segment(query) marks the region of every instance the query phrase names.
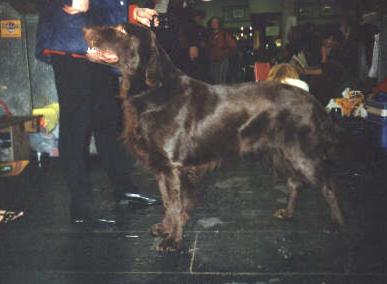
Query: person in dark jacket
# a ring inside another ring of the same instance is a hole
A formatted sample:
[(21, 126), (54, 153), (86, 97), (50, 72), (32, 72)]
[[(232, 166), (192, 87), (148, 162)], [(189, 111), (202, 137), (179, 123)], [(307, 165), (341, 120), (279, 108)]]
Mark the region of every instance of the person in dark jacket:
[(199, 55), (199, 34), (194, 20), (195, 12), (191, 4), (191, 1), (183, 0), (151, 0), (145, 5), (150, 8), (160, 9), (160, 16), (166, 20), (162, 22), (160, 29), (156, 29), (157, 40), (168, 54), (175, 65), (189, 75), (197, 78), (197, 67)]
[(88, 174), (88, 160), (90, 137), (94, 135), (99, 157), (111, 181), (116, 201), (124, 199), (135, 199), (139, 202), (151, 205), (160, 203), (157, 199), (139, 193), (129, 175), (127, 153), (119, 141), (121, 114), (119, 102), (115, 98), (118, 93), (118, 76), (110, 67), (100, 64), (90, 62), (86, 57), (87, 45), (83, 37), (82, 28), (91, 25), (112, 25), (124, 22), (137, 22), (147, 25), (157, 12), (151, 9), (139, 8), (123, 0), (119, 1), (95, 0), (77, 0), (78, 6), (71, 6), (76, 1), (66, 0), (47, 0), (42, 3), (38, 26), (37, 35), (36, 55), (38, 59), (51, 63), (53, 68), (60, 107), (60, 116), (59, 151), (65, 179), (70, 190), (71, 202), (70, 210), (72, 221), (76, 223), (84, 223), (89, 221), (110, 222), (115, 223), (114, 218), (93, 214), (95, 209), (92, 205), (92, 186)]

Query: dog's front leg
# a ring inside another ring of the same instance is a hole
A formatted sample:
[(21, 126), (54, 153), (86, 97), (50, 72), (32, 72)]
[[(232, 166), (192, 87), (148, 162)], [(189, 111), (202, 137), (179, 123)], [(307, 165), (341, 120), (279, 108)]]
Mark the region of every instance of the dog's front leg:
[[(156, 237), (166, 237), (170, 235), (171, 235), (171, 221), (168, 215), (165, 213), (167, 213), (165, 210), (163, 221), (160, 223), (154, 224), (151, 229), (151, 234)], [(167, 182), (167, 178), (165, 174), (161, 173), (161, 174), (157, 175), (156, 179), (157, 179), (159, 190), (162, 197), (163, 204), (165, 209), (169, 207), (169, 198)]]
[(162, 223), (156, 224), (152, 226), (152, 234), (163, 237), (162, 241), (158, 244), (156, 248), (158, 251), (167, 252), (175, 251), (179, 249), (181, 245), (183, 234), (183, 227), (186, 221), (183, 206), (181, 192), (180, 170), (176, 168), (173, 168), (158, 175), (157, 179), (165, 210), (164, 217)]
[(119, 96), (122, 100), (123, 99), (127, 98), (130, 87), (130, 79), (129, 75), (123, 74), (123, 75), (120, 82), (120, 89)]
[(129, 76), (123, 74), (120, 84), (119, 98), (122, 100), (121, 108), (122, 108), (122, 117), (124, 122), (124, 126), (121, 132), (121, 137), (126, 143), (129, 138), (130, 134), (130, 129), (134, 128), (130, 126), (133, 119), (132, 115), (133, 113), (131, 104), (128, 99), (128, 94), (130, 86)]

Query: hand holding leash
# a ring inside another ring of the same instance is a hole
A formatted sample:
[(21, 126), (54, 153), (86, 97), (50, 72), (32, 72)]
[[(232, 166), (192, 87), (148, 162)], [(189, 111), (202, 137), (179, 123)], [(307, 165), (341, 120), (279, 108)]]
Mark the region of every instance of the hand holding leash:
[(158, 12), (155, 10), (147, 8), (142, 8), (136, 7), (136, 9), (134, 11), (134, 18), (136, 21), (137, 22), (148, 27), (152, 27), (153, 24), (156, 28), (160, 22), (156, 19), (158, 15)]

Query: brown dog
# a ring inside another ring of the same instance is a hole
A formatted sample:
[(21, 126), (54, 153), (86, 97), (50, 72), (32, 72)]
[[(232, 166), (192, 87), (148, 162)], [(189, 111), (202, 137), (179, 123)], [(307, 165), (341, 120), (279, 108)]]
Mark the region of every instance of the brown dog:
[[(158, 44), (152, 31), (133, 25), (126, 24), (114, 27), (93, 27), (84, 30), (85, 37), (94, 54), (108, 53), (109, 64), (118, 67), (122, 74), (120, 96), (122, 100), (124, 120), (123, 139), (128, 146), (143, 163), (153, 171), (157, 180), (165, 209), (165, 215), (162, 222), (152, 227), (152, 234), (163, 238), (156, 248), (161, 251), (173, 251), (180, 247), (183, 236), (183, 228), (187, 221), (193, 205), (193, 192), (192, 181), (194, 177), (219, 165), (222, 161), (234, 158), (247, 153), (256, 152), (263, 153), (271, 158), (274, 170), (288, 176), (289, 200), (287, 208), (276, 211), (276, 217), (289, 218), (293, 216), (298, 189), (304, 184), (309, 184), (319, 188), (329, 205), (333, 222), (342, 224), (343, 220), (335, 194), (335, 189), (327, 170), (326, 161), (328, 150), (334, 143), (335, 132), (329, 117), (321, 105), (309, 94), (298, 88), (274, 82), (251, 83), (229, 86), (212, 86), (189, 77), (175, 67), (163, 50)], [(128, 96), (128, 90), (136, 95)], [(98, 56), (91, 57), (98, 61)]]

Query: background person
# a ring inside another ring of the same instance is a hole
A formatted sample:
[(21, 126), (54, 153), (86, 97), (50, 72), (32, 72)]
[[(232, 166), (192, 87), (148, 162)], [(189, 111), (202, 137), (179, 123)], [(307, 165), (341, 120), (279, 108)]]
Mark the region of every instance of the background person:
[(195, 11), (188, 0), (150, 0), (146, 6), (153, 9), (157, 9), (160, 13), (161, 23), (159, 28), (155, 30), (159, 42), (176, 66), (190, 76), (197, 77), (198, 73), (199, 43), (199, 33), (195, 21)]
[(220, 18), (216, 17), (213, 17), (208, 21), (209, 33), (206, 46), (206, 52), (208, 56), (209, 60), (210, 68), (210, 82), (214, 84), (219, 84), (226, 83), (228, 73), (230, 66), (230, 57), (236, 52), (237, 48), (236, 42), (230, 33), (224, 30), (222, 26)]

